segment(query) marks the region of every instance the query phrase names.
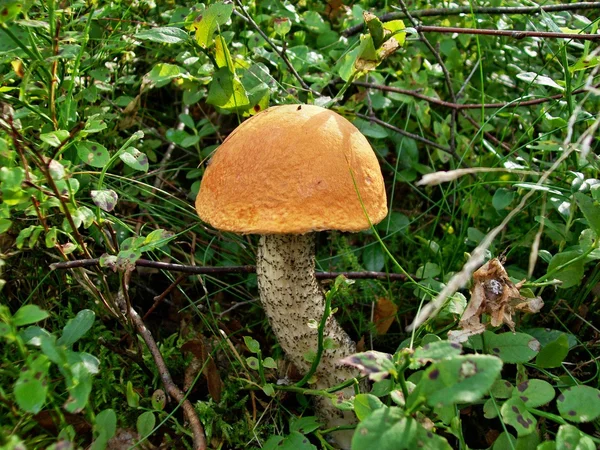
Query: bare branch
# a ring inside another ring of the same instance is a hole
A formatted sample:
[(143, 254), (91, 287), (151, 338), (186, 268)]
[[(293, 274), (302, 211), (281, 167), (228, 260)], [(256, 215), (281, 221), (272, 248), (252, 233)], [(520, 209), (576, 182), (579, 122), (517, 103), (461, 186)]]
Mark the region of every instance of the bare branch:
[[(154, 261), (143, 259), (138, 259), (135, 266), (142, 267), (146, 267), (169, 271), (203, 275), (217, 275), (237, 273), (255, 273), (256, 269), (253, 265), (216, 267), (212, 266), (197, 266), (169, 263)], [(338, 276), (342, 275), (350, 279), (378, 279), (405, 280), (406, 278), (404, 274), (382, 272), (366, 271), (352, 271), (348, 272), (318, 272), (315, 274), (318, 279), (333, 279)], [(71, 261), (55, 263), (50, 265), (51, 270), (80, 268), (83, 267), (93, 267), (99, 265), (99, 259), (83, 259)]]
[[(411, 96), (439, 106), (457, 110), (474, 109), (481, 109), (482, 107), (486, 109), (497, 109), (509, 107), (532, 106), (564, 98), (566, 94), (557, 94), (552, 96), (541, 98), (521, 101), (517, 99), (507, 102), (480, 104), (475, 103), (467, 104), (453, 103), (424, 95), (414, 90), (409, 90), (395, 87), (357, 81), (352, 84), (364, 87)], [(572, 95), (588, 92), (588, 89), (583, 88), (571, 92)]]
[[(510, 14), (515, 15), (520, 14), (524, 15), (535, 14), (542, 12), (551, 12), (570, 11), (600, 9), (600, 2), (579, 2), (577, 3), (536, 6), (508, 7), (494, 7), (468, 6), (448, 8), (434, 8), (410, 11), (411, 17), (433, 17), (440, 16), (444, 17), (465, 14), (488, 14), (495, 15)], [(406, 13), (399, 11), (382, 15), (378, 18), (383, 22), (406, 18)], [(351, 36), (359, 32), (364, 28), (363, 23), (350, 27), (341, 33), (345, 36)]]

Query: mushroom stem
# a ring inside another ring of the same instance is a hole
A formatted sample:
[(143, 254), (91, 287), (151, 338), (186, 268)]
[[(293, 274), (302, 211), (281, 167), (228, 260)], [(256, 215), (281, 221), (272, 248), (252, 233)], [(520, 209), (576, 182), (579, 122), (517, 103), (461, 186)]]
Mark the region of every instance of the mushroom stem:
[[(325, 310), (325, 302), (323, 294), (316, 280), (314, 268), (314, 234), (296, 235), (284, 234), (282, 235), (261, 235), (258, 248), (256, 270), (258, 277), (258, 285), (262, 304), (269, 321), (282, 348), (295, 366), (304, 374), (310, 370), (311, 364), (305, 357), (310, 354), (316, 354), (318, 346), (318, 330), (316, 325), (320, 322)], [(332, 316), (327, 319), (323, 334), (324, 339), (332, 339), (334, 348), (328, 348), (323, 351), (320, 362), (315, 374), (316, 380), (313, 386), (318, 389), (326, 389), (358, 376), (358, 371), (339, 363), (340, 360), (356, 352), (355, 344)], [(339, 410), (326, 398), (319, 398), (316, 405), (317, 412), (326, 420), (328, 427), (355, 424), (356, 418), (352, 412)], [(341, 431), (334, 434), (337, 443), (343, 448), (350, 448), (352, 431)], [(346, 399), (355, 394), (351, 386), (338, 392)]]

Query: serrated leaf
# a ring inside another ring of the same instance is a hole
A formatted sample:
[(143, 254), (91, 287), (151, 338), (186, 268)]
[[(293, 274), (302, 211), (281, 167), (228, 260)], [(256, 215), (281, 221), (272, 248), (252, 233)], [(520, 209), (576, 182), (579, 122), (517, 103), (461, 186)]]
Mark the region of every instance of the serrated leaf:
[(102, 145), (93, 141), (79, 141), (76, 145), (78, 156), (83, 162), (93, 167), (103, 168), (110, 161), (110, 155), (107, 149)]
[(158, 27), (147, 30), (144, 30), (135, 34), (134, 37), (138, 39), (162, 43), (172, 44), (184, 42), (188, 39), (188, 34), (182, 29), (174, 27)]

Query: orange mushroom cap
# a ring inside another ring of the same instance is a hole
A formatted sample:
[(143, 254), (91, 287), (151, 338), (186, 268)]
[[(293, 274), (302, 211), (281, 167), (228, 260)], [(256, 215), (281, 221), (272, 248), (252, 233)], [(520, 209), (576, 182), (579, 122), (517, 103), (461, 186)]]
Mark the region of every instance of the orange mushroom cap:
[(369, 221), (375, 225), (387, 215), (387, 203), (384, 182), (376, 156), (367, 140), (353, 124), (335, 112), (313, 105), (284, 105), (269, 108), (247, 120), (234, 130), (216, 151), (205, 172), (196, 201), (196, 208), (201, 219), (218, 229), (239, 233), (272, 234), (297, 234), (325, 230), (357, 231), (369, 228)]

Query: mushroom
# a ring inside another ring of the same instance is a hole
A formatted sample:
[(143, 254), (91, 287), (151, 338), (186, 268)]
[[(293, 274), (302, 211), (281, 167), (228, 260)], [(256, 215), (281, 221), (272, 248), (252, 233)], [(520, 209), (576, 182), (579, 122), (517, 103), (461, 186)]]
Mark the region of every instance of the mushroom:
[[(305, 356), (317, 350), (319, 333), (313, 323), (320, 323), (325, 307), (324, 297), (314, 275), (315, 232), (326, 230), (363, 231), (387, 216), (387, 203), (383, 179), (377, 159), (367, 140), (353, 124), (335, 112), (312, 105), (284, 105), (269, 108), (248, 119), (235, 129), (217, 150), (206, 169), (196, 201), (196, 208), (201, 219), (218, 229), (238, 233), (260, 235), (257, 254), (257, 275), (261, 303), (279, 343), (287, 356), (304, 375), (312, 366)], [(313, 388), (326, 389), (359, 375), (356, 370), (338, 363), (341, 359), (356, 352), (356, 345), (331, 315), (327, 320), (323, 335), (333, 341), (334, 346), (323, 351)], [(327, 422), (328, 427), (357, 423), (353, 413), (339, 410), (327, 399), (318, 397), (316, 410)], [(341, 447), (349, 449), (352, 431), (337, 431), (333, 436)], [(340, 398), (355, 395), (351, 386), (337, 393)]]

